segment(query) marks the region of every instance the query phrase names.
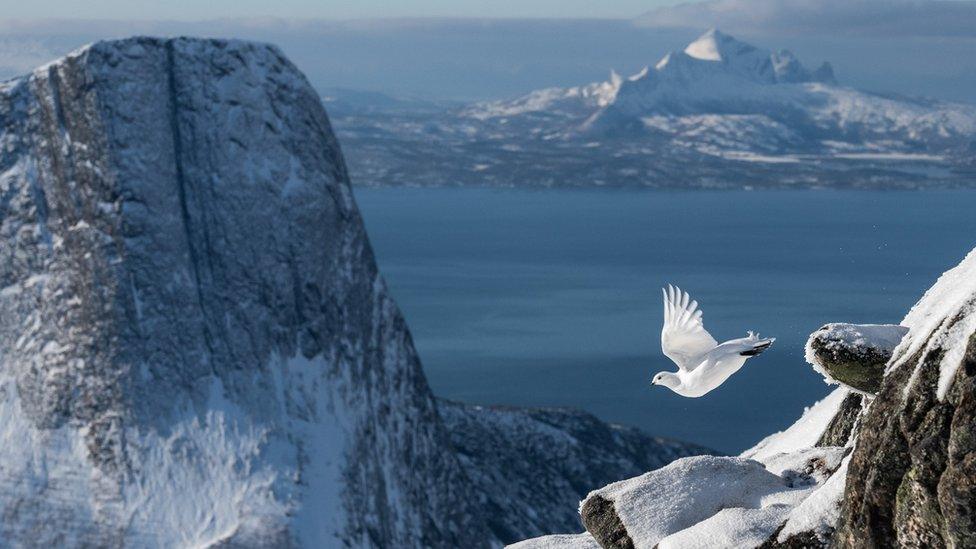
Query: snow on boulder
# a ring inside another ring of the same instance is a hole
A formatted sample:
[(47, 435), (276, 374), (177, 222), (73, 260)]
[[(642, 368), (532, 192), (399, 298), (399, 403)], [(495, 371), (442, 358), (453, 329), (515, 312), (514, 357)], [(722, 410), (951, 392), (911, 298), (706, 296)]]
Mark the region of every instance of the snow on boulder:
[(792, 454), (777, 454), (768, 466), (753, 460), (736, 457), (701, 456), (681, 459), (665, 467), (640, 476), (613, 484), (591, 493), (581, 505), (581, 514), (588, 531), (605, 547), (630, 546), (637, 548), (707, 546), (756, 546), (774, 534), (792, 510), (829, 477), (839, 464), (844, 452), (843, 448), (803, 449)]
[(875, 394), (880, 388), (885, 366), (891, 357), (894, 350), (908, 331), (905, 326), (895, 325), (864, 325), (840, 323), (828, 324), (811, 334), (806, 345), (806, 359), (825, 379), (827, 383), (844, 385), (862, 393)]
[(601, 549), (601, 545), (588, 533), (585, 532), (580, 534), (564, 534), (545, 536), (530, 539), (506, 546), (509, 549)]

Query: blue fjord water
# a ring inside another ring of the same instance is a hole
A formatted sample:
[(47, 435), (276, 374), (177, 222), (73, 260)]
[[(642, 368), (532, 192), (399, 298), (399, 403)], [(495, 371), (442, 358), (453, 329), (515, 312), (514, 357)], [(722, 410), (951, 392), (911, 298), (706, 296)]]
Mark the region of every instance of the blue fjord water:
[[(523, 191), (476, 188), (357, 188), (356, 193), (381, 269), (410, 326), (432, 388), (437, 395), (473, 403), (580, 407), (610, 421), (641, 427), (648, 433), (696, 442), (727, 452), (737, 452), (792, 423), (805, 408), (831, 390), (803, 360), (803, 346), (808, 334), (827, 322), (896, 323), (943, 271), (955, 265), (976, 243), (976, 193), (969, 191), (888, 192), (826, 191), (683, 192), (604, 190)], [(675, 368), (660, 351), (661, 286), (671, 282), (688, 290), (703, 306), (705, 326), (719, 341), (745, 335), (747, 328), (778, 338), (774, 346), (710, 394), (698, 399), (686, 399), (648, 383), (655, 372)]]

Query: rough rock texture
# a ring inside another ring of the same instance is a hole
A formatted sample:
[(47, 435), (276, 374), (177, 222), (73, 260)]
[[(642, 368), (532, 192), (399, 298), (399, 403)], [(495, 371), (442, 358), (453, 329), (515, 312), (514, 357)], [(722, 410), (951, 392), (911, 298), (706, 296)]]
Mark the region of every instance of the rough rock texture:
[(404, 322), (380, 278), (352, 195), (342, 156), (318, 97), (297, 69), (271, 46), (212, 40), (135, 38), (94, 44), (19, 79), (0, 83), (0, 441), (0, 545), (107, 546), (328, 546), (341, 545), (478, 547), (492, 539), (441, 421)]
[(833, 543), (839, 547), (976, 547), (976, 334), (976, 252), (972, 252), (959, 266), (943, 275), (902, 322), (912, 328), (893, 356), (881, 390), (864, 415), (850, 466), (839, 526)]
[(821, 435), (816, 444), (817, 447), (840, 446), (845, 446), (850, 442), (855, 426), (863, 408), (865, 397), (860, 394), (851, 392), (844, 399), (835, 415)]
[(506, 543), (546, 534), (577, 531), (581, 528), (577, 505), (590, 491), (622, 478), (627, 478), (665, 465), (681, 457), (715, 453), (707, 448), (648, 436), (636, 429), (606, 424), (588, 413), (564, 409), (529, 409), (475, 406), (441, 400), (439, 409), (463, 464), (480, 497), (487, 505), (485, 515), (495, 536)]
[(595, 495), (583, 501), (579, 512), (583, 523), (587, 530), (598, 542), (605, 549), (634, 549), (634, 542), (627, 531), (615, 509), (612, 501), (599, 495)]
[(889, 325), (827, 324), (810, 336), (806, 346), (806, 358), (826, 379), (828, 383), (839, 383), (865, 393), (876, 394), (880, 388), (886, 365), (896, 347), (908, 330), (905, 326)]

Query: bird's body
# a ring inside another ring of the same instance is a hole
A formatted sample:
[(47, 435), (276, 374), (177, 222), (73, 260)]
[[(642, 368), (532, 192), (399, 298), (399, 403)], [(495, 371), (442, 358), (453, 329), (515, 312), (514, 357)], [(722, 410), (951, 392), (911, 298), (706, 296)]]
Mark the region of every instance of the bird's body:
[(687, 397), (699, 397), (716, 388), (742, 367), (748, 358), (759, 354), (771, 345), (775, 338), (761, 338), (750, 331), (747, 337), (727, 341), (719, 345), (704, 328), (697, 302), (692, 300), (688, 294), (675, 287), (669, 286), (664, 292), (664, 326), (662, 330), (662, 351), (679, 367), (677, 372), (663, 372), (656, 374), (652, 383), (666, 386), (678, 394)]

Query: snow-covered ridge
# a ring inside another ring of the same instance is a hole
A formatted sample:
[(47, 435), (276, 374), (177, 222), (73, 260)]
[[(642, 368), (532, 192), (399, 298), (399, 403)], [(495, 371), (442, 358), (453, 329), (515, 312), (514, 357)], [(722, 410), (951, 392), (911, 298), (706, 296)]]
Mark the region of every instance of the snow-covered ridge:
[(549, 110), (571, 110), (586, 107), (602, 108), (616, 103), (622, 93), (647, 93), (649, 89), (661, 86), (676, 86), (687, 91), (696, 88), (696, 80), (708, 80), (712, 85), (723, 79), (725, 84), (737, 82), (755, 84), (818, 82), (831, 84), (836, 83), (829, 63), (811, 72), (788, 50), (773, 52), (753, 47), (713, 28), (686, 46), (683, 51), (669, 53), (651, 67), (647, 67), (628, 78), (623, 78), (612, 71), (610, 80), (571, 88), (551, 88), (537, 91), (511, 101), (498, 101), (479, 104), (463, 111), (469, 116), (481, 119)]
[[(956, 267), (945, 272), (938, 280), (913, 307), (902, 321), (902, 325), (907, 326), (910, 330), (896, 349), (887, 369), (887, 374), (915, 360), (913, 382), (928, 353), (938, 348), (943, 352), (939, 365), (938, 385), (936, 393), (939, 400), (943, 399), (949, 390), (957, 371), (963, 363), (963, 358), (969, 344), (969, 338), (976, 330), (976, 250), (972, 250)], [(912, 389), (911, 381), (905, 388), (906, 393)]]
[(335, 118), (344, 142), (350, 143), (350, 165), (358, 183), (376, 185), (629, 186), (696, 188), (818, 187), (915, 188), (974, 185), (970, 169), (976, 158), (976, 109), (973, 105), (865, 92), (838, 84), (828, 62), (815, 69), (805, 66), (790, 50), (766, 50), (713, 30), (626, 78), (612, 71), (608, 80), (570, 87), (540, 89), (512, 99), (432, 110), (364, 115), (362, 110)]

